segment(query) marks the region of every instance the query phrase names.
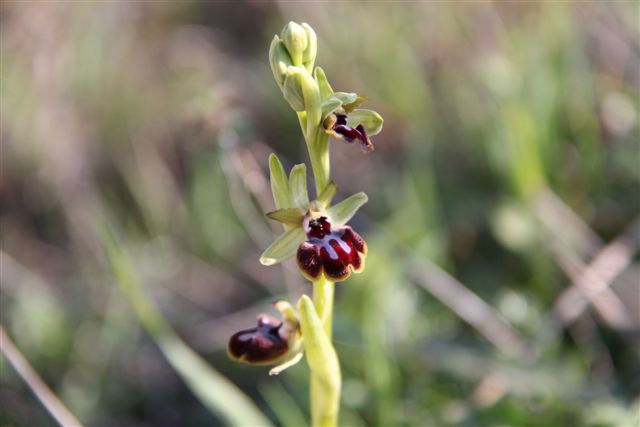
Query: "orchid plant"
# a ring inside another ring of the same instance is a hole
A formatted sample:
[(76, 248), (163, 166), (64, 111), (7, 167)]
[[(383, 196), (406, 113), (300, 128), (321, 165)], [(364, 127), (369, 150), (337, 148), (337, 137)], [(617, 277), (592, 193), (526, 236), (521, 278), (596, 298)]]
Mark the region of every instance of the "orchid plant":
[(295, 257), (301, 274), (313, 284), (313, 300), (303, 294), (295, 306), (285, 301), (275, 302), (275, 309), (280, 312), (280, 320), (265, 314), (259, 315), (256, 327), (237, 332), (229, 339), (228, 352), (231, 358), (251, 364), (280, 364), (269, 371), (275, 375), (306, 357), (310, 370), (311, 425), (316, 426), (337, 426), (341, 384), (341, 376), (338, 358), (331, 341), (331, 328), (333, 313), (334, 286), (364, 269), (367, 247), (363, 238), (347, 224), (361, 206), (367, 202), (367, 195), (361, 192), (332, 205), (337, 188), (330, 176), (329, 136), (351, 143), (358, 142), (364, 152), (370, 152), (374, 148), (369, 136), (381, 132), (383, 120), (375, 111), (357, 108), (366, 99), (354, 93), (334, 92), (321, 68), (314, 65), (317, 51), (317, 39), (314, 30), (307, 24), (290, 22), (284, 27), (280, 36), (275, 36), (269, 49), (269, 60), (274, 77), (286, 100), (297, 115), (309, 154), (315, 185), (315, 200), (310, 200), (307, 185), (307, 169), (305, 164), (296, 164), (287, 175), (279, 159), (272, 153), (269, 159), (271, 186), (276, 210), (265, 215), (282, 224), (284, 231), (262, 254), (260, 262), (265, 265), (273, 265)]

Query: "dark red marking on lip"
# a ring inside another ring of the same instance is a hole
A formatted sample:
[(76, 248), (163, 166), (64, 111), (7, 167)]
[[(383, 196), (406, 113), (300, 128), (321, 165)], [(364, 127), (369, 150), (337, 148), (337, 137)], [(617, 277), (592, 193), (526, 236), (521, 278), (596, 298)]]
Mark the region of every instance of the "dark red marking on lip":
[(365, 240), (349, 226), (345, 226), (332, 229), (326, 217), (320, 217), (309, 222), (309, 228), (307, 232), (308, 240), (299, 246), (296, 259), (299, 267), (305, 277), (311, 281), (317, 280), (323, 272), (330, 281), (342, 281), (348, 278), (352, 272), (358, 272), (362, 271), (367, 250)]
[(347, 122), (348, 116), (343, 113), (334, 113), (335, 120), (329, 121), (331, 128), (326, 131), (339, 139), (345, 140), (344, 141), (352, 144), (355, 140), (359, 141), (363, 148), (367, 152), (372, 151), (374, 148), (373, 144), (369, 138), (363, 125), (359, 124), (354, 128), (348, 125)]
[(281, 336), (280, 331), (282, 326), (282, 322), (268, 315), (260, 315), (258, 318), (258, 327), (242, 330), (231, 336), (228, 345), (228, 352), (232, 358), (253, 364), (262, 364), (275, 362), (289, 351), (289, 345), (287, 339)]

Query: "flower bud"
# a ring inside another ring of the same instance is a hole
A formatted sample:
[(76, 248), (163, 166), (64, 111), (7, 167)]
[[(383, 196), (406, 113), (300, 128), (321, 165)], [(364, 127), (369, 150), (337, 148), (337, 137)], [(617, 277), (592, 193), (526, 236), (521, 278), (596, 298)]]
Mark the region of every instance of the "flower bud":
[(303, 90), (302, 86), (303, 82), (302, 69), (292, 66), (288, 67), (287, 74), (284, 81), (283, 92), (284, 97), (290, 105), (293, 110), (298, 112), (305, 111), (305, 103)]
[(306, 23), (302, 23), (301, 25), (305, 31), (307, 36), (307, 46), (303, 53), (303, 57), (302, 59), (304, 65), (310, 73), (313, 71), (315, 60), (317, 53), (317, 39), (316, 34), (312, 28)]
[(308, 40), (307, 31), (300, 25), (291, 21), (282, 29), (281, 38), (292, 60), (293, 64), (299, 66), (303, 65), (303, 58), (305, 51), (309, 45)]
[(269, 59), (271, 68), (275, 79), (280, 88), (282, 89), (287, 73), (287, 69), (292, 63), (291, 59), (281, 39), (276, 35), (272, 41), (269, 53)]

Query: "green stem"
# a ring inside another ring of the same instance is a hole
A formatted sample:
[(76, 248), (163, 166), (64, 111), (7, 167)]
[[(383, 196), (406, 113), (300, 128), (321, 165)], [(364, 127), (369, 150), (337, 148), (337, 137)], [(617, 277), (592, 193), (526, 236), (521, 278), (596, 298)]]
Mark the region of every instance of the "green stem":
[[(336, 352), (331, 343), (334, 290), (334, 283), (322, 277), (313, 283), (313, 305), (326, 336), (322, 338), (326, 345), (312, 351), (312, 346), (306, 346), (308, 359), (313, 357), (318, 363), (311, 364), (310, 389), (312, 420), (312, 427), (337, 427), (341, 387), (341, 377), (339, 363)], [(298, 113), (298, 117), (305, 136), (316, 189), (316, 195), (320, 195), (330, 180), (330, 161), (328, 141), (328, 136), (325, 132), (322, 125), (321, 100), (318, 84), (310, 74), (303, 74), (304, 78), (302, 88), (305, 102), (306, 114)]]
[(313, 301), (317, 312), (323, 324), (327, 336), (331, 341), (332, 331), (332, 319), (334, 292), (335, 283), (328, 281), (323, 275), (315, 282), (313, 282)]
[[(337, 426), (337, 422), (339, 410), (340, 392), (340, 381), (331, 381), (330, 379), (321, 377), (312, 370), (311, 372), (310, 385), (311, 410), (312, 414), (312, 426), (317, 427), (333, 427)], [(322, 275), (319, 280), (313, 282), (313, 303), (320, 319), (329, 342), (331, 341), (332, 331), (333, 304), (335, 283), (329, 281)], [(341, 376), (338, 371), (337, 376)]]
[(307, 140), (308, 149), (312, 167), (316, 189), (316, 195), (319, 195), (323, 191), (330, 181), (330, 156), (329, 158), (328, 135), (323, 131), (325, 130), (321, 128), (316, 130), (315, 134)]

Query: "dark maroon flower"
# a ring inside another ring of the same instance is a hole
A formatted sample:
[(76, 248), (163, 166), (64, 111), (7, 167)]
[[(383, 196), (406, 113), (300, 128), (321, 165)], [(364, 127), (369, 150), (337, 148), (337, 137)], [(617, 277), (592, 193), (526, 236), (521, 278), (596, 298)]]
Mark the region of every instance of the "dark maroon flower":
[(228, 353), (234, 359), (252, 364), (269, 364), (277, 361), (289, 351), (288, 331), (283, 322), (269, 315), (263, 314), (258, 317), (258, 327), (247, 329), (235, 333), (230, 339), (228, 345)]
[(336, 282), (346, 280), (352, 272), (361, 272), (364, 266), (367, 249), (364, 239), (349, 226), (332, 227), (326, 215), (310, 220), (305, 228), (307, 240), (300, 245), (297, 251), (297, 263), (304, 276), (311, 281), (316, 281), (323, 273), (328, 280)]
[(352, 143), (357, 140), (359, 141), (364, 151), (369, 152), (374, 150), (374, 146), (368, 136), (363, 125), (359, 124), (354, 128), (347, 124), (348, 116), (344, 113), (333, 113), (327, 117), (324, 123), (325, 129), (327, 133), (348, 143)]

